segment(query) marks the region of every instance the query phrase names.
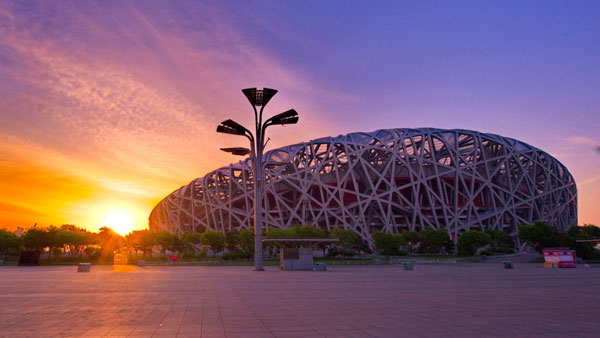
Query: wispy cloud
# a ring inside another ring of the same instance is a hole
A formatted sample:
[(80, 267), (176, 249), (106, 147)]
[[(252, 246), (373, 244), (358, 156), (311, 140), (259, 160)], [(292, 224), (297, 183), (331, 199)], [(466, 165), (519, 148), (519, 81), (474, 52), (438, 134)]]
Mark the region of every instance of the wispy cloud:
[[(30, 207), (48, 212), (54, 207), (69, 213), (69, 206), (81, 209), (81, 205), (68, 198), (84, 199), (86, 194), (111, 194), (131, 199), (155, 200), (206, 172), (236, 160), (218, 151), (224, 142), (244, 142), (216, 135), (214, 127), (226, 117), (244, 117), (234, 113), (248, 106), (238, 89), (257, 82), (296, 92), (298, 97), (319, 92), (303, 76), (246, 41), (228, 22), (227, 13), (214, 6), (198, 4), (185, 8), (156, 6), (150, 10), (139, 3), (121, 2), (93, 3), (63, 2), (59, 5), (46, 3), (32, 4), (0, 3), (0, 155), (8, 160), (6, 167), (29, 169), (19, 177), (29, 177), (22, 184), (31, 188), (42, 185), (44, 175), (58, 184), (63, 177), (70, 177), (80, 189), (57, 189), (66, 195), (53, 197), (54, 203)], [(315, 127), (300, 140), (289, 133), (280, 137), (279, 143), (297, 142), (312, 136), (320, 136), (321, 127)], [(15, 191), (13, 195), (0, 200), (26, 201), (28, 195)], [(191, 28), (188, 9), (204, 19)], [(16, 183), (5, 180), (1, 184), (7, 187)], [(144, 216), (139, 223), (147, 222)]]

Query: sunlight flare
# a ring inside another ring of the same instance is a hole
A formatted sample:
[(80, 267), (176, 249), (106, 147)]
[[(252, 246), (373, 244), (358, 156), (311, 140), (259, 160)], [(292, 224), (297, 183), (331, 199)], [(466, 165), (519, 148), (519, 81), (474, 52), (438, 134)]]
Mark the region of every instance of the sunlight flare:
[(121, 235), (125, 235), (131, 231), (132, 231), (133, 227), (132, 217), (125, 212), (121, 211), (112, 211), (105, 215), (102, 225), (113, 229), (117, 233)]

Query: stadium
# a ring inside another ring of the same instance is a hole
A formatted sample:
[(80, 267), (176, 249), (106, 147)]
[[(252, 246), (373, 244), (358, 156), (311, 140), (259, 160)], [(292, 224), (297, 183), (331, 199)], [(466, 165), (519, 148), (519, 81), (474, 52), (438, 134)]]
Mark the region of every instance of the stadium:
[[(362, 132), (323, 138), (271, 150), (265, 154), (264, 217), (263, 228), (276, 227), (286, 228), (296, 224), (311, 224), (329, 229), (336, 226), (354, 229), (367, 244), (373, 245), (371, 234), (378, 230), (396, 234), (406, 230), (421, 230), (426, 226), (446, 229), (453, 240), (466, 230), (501, 229), (515, 238), (519, 224), (543, 220), (564, 233), (572, 225), (577, 224), (577, 193), (575, 181), (565, 166), (546, 152), (514, 139), (475, 131), (422, 128), (418, 129), (389, 129), (366, 133)], [(171, 193), (155, 206), (149, 218), (150, 229), (174, 232), (241, 229), (253, 227), (253, 179), (250, 159), (217, 169)]]

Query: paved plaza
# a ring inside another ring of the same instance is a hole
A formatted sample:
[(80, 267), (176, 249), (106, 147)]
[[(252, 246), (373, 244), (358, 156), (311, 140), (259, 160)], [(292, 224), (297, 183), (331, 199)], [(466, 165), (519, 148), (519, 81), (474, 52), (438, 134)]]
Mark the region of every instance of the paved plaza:
[(501, 263), (462, 263), (441, 265), (417, 265), (413, 271), (404, 271), (401, 266), (333, 266), (326, 272), (281, 272), (272, 266), (264, 272), (256, 272), (247, 267), (145, 267), (123, 266), (117, 271), (108, 266), (92, 266), (92, 273), (76, 273), (76, 267), (0, 267), (0, 337), (9, 337), (253, 337), (357, 337), (468, 336), (479, 337), (502, 336), (559, 337), (598, 336), (600, 328), (600, 269), (541, 269), (532, 264), (515, 264), (515, 270), (503, 270)]

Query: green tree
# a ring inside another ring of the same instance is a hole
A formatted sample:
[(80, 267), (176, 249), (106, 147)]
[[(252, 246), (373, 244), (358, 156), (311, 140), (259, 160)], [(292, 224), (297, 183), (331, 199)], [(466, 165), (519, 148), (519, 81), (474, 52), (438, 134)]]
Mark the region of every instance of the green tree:
[(20, 239), (15, 234), (4, 229), (0, 229), (0, 254), (3, 254), (5, 259), (13, 252), (17, 251), (20, 245)]
[(221, 251), (225, 245), (225, 237), (223, 233), (219, 231), (208, 230), (202, 234), (201, 241), (202, 245), (210, 247), (213, 257), (213, 262), (215, 261), (215, 257), (216, 253)]
[(73, 257), (76, 255), (81, 254), (83, 247), (92, 243), (92, 234), (85, 230), (74, 225), (68, 224), (61, 225), (59, 234), (60, 240), (60, 244), (63, 244), (68, 250), (71, 257)]
[(225, 244), (226, 246), (229, 251), (234, 251), (235, 249), (239, 244), (239, 232), (237, 229), (233, 229), (225, 232)]
[(331, 230), (329, 234), (329, 238), (338, 239), (338, 242), (332, 244), (342, 249), (343, 259), (348, 255), (358, 242), (359, 238), (357, 234), (354, 230), (350, 229), (344, 229), (336, 227)]
[(102, 248), (99, 255), (101, 260), (108, 261), (112, 261), (115, 251), (120, 249), (123, 241), (123, 237), (110, 228), (105, 226), (100, 228), (98, 233), (94, 235), (94, 242)]
[(441, 228), (434, 230), (431, 226), (426, 226), (422, 233), (422, 238), (425, 245), (430, 253), (440, 253), (444, 249), (448, 247), (450, 243), (450, 237), (447, 232), (445, 228)]
[(419, 243), (419, 233), (415, 231), (405, 231), (400, 234), (400, 239), (401, 245), (403, 245), (405, 249), (406, 250), (410, 253), (414, 251), (414, 247)]
[(195, 249), (196, 245), (201, 243), (201, 238), (202, 234), (198, 232), (185, 232), (182, 236), (182, 240), (185, 247), (187, 251), (194, 251), (195, 253)]
[(493, 245), (492, 237), (489, 234), (478, 231), (470, 230), (463, 233), (458, 237), (457, 241), (457, 245), (458, 253), (465, 256), (471, 256), (475, 254), (478, 249), (486, 246), (487, 245)]
[(48, 233), (43, 230), (35, 228), (31, 228), (24, 233), (21, 239), (23, 247), (27, 250), (41, 251), (45, 248), (49, 246)]
[(394, 234), (378, 231), (373, 233), (372, 237), (374, 241), (375, 247), (378, 252), (386, 256), (399, 254), (398, 253), (401, 240), (399, 235), (392, 235)]
[(495, 250), (503, 250), (507, 249), (513, 245), (513, 242), (510, 236), (505, 232), (501, 230), (487, 230), (483, 232), (491, 237), (491, 238), (493, 242), (493, 246)]
[(599, 257), (600, 255), (595, 248), (596, 242), (577, 242), (577, 240), (585, 240), (589, 239), (598, 238), (593, 236), (595, 229), (589, 228), (589, 226), (575, 226), (570, 227), (566, 235), (562, 236), (560, 240), (560, 246), (568, 247), (576, 251), (577, 257), (584, 259), (590, 259)]
[(179, 251), (181, 245), (181, 241), (178, 236), (174, 234), (167, 231), (160, 231), (155, 234), (157, 244), (160, 246), (162, 255), (164, 256), (167, 250), (174, 252)]
[(245, 251), (245, 252), (250, 253), (253, 251), (254, 247), (254, 233), (252, 230), (248, 229), (244, 229), (240, 231), (238, 238), (240, 247)]
[(64, 235), (60, 229), (52, 225), (50, 225), (46, 230), (45, 228), (46, 234), (46, 238), (48, 250), (48, 259), (52, 260), (52, 254), (54, 254), (56, 259), (57, 254), (59, 254), (63, 251), (54, 250), (57, 248), (62, 248), (64, 245)]
[[(294, 227), (291, 227), (287, 229), (283, 229), (275, 227), (271, 227), (265, 232), (264, 237), (270, 239), (290, 239), (298, 237)], [(290, 243), (278, 242), (267, 242), (265, 246), (270, 250), (273, 248), (290, 247), (291, 245)]]
[(529, 225), (523, 223), (519, 228), (518, 233), (518, 237), (524, 242), (530, 243), (538, 252), (542, 252), (542, 248), (553, 247), (559, 245), (559, 234), (556, 229), (552, 226), (546, 223), (539, 221)]
[(588, 235), (593, 238), (600, 238), (600, 227), (590, 224), (586, 224), (584, 225), (579, 227), (582, 233), (584, 233)]
[(325, 238), (327, 235), (325, 229), (315, 226), (309, 224), (301, 225), (297, 224), (291, 227), (295, 233), (296, 238), (305, 238), (310, 239), (321, 238)]

